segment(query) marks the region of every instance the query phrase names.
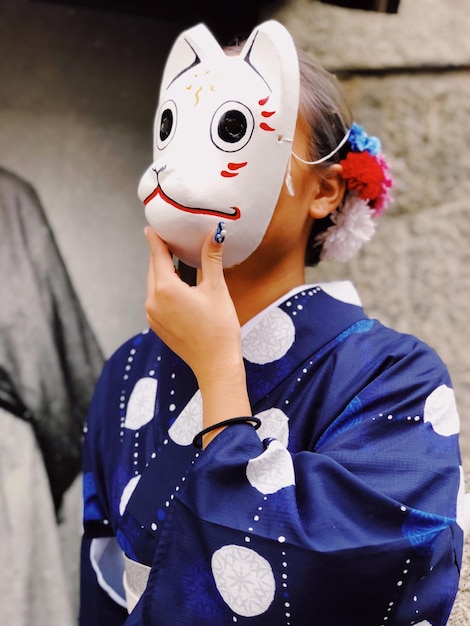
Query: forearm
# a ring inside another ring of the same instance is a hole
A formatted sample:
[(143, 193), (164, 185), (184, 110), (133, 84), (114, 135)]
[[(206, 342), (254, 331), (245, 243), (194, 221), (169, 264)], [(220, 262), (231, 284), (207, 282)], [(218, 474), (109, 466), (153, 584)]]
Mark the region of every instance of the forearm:
[[(227, 359), (223, 364), (215, 365), (208, 374), (198, 379), (203, 403), (203, 429), (230, 418), (241, 416), (252, 416), (252, 411), (246, 385), (246, 375), (242, 357), (240, 356), (231, 360)], [(203, 437), (203, 448), (207, 445), (223, 428), (211, 431)]]

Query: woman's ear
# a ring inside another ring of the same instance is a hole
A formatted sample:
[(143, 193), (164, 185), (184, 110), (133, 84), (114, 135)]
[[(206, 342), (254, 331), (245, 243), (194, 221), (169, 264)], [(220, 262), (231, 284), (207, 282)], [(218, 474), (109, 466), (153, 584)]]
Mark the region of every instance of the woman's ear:
[(317, 186), (312, 197), (310, 208), (310, 215), (315, 219), (321, 219), (332, 213), (340, 204), (343, 198), (346, 188), (346, 184), (342, 174), (342, 166), (339, 164), (334, 164), (327, 169), (319, 178)]

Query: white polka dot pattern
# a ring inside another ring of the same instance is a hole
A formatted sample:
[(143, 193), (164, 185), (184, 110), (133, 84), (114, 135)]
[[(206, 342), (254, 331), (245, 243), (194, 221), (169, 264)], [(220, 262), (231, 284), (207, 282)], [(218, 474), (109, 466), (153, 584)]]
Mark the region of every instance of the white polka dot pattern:
[(152, 420), (154, 415), (156, 395), (158, 383), (155, 378), (145, 377), (137, 381), (130, 395), (125, 418), (124, 426), (129, 429), (136, 430), (140, 428)]
[(139, 481), (140, 481), (141, 475), (137, 475), (130, 479), (123, 491), (121, 497), (119, 507), (119, 512), (121, 516), (124, 514), (125, 510), (130, 499)]
[(424, 421), (429, 422), (436, 433), (445, 436), (450, 436), (459, 433), (459, 419), (453, 389), (445, 385), (441, 385), (432, 392), (428, 397), (425, 403), (424, 412)]
[(171, 439), (177, 444), (183, 446), (187, 446), (191, 444), (195, 436), (202, 428), (202, 398), (199, 389), (186, 405), (168, 431)]
[(294, 342), (295, 338), (295, 328), (290, 316), (280, 309), (276, 307), (263, 316), (250, 332), (242, 339), (242, 347), (243, 355), (248, 361), (258, 364), (265, 364), (282, 358), (287, 352)]
[(274, 576), (269, 562), (255, 551), (245, 547), (234, 545), (225, 545), (214, 553), (211, 561), (212, 571), (217, 588), (227, 605), (236, 613), (244, 617), (254, 617), (266, 612), (274, 598), (275, 588)]
[(251, 485), (263, 494), (273, 494), (281, 489), (295, 484), (295, 477), (293, 464), (291, 456), (284, 446), (279, 442), (274, 439), (269, 445), (265, 452), (253, 459), (249, 460), (246, 471), (247, 478)]
[(288, 418), (284, 412), (280, 409), (273, 407), (273, 408), (257, 413), (256, 415), (261, 421), (261, 425), (257, 432), (262, 442), (265, 438), (273, 438), (278, 440), (286, 449), (288, 445), (289, 435)]

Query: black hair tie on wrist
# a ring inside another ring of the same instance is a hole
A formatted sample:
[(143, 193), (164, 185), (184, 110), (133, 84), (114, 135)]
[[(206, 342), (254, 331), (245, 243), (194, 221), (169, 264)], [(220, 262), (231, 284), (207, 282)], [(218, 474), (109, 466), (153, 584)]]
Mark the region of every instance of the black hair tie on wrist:
[(202, 440), (204, 435), (208, 433), (221, 427), (233, 425), (233, 424), (244, 423), (251, 424), (256, 431), (261, 425), (261, 421), (258, 417), (252, 416), (242, 416), (227, 419), (207, 427), (199, 432), (194, 438), (192, 443), (195, 448), (202, 449)]

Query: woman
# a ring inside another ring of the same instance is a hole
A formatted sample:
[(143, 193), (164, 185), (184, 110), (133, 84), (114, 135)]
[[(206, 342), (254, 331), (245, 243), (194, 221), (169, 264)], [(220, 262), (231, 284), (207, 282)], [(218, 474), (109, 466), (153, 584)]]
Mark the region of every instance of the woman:
[[(85, 536), (83, 546), (82, 624), (152, 624), (361, 625), (445, 625), (457, 591), (463, 534), (457, 519), (457, 501), (461, 483), (457, 413), (447, 370), (435, 353), (416, 338), (396, 333), (366, 316), (350, 283), (305, 285), (304, 266), (325, 258), (348, 259), (374, 232), (374, 218), (386, 207), (391, 180), (378, 141), (351, 122), (333, 78), (302, 54), (293, 64), (293, 44), (279, 23), (260, 24), (240, 50), (222, 60), (204, 29), (196, 27), (177, 40), (164, 73), (155, 130), (155, 160), (138, 187), (151, 225), (145, 231), (151, 251), (146, 308), (151, 330), (127, 342), (107, 364), (95, 394), (85, 444)], [(202, 167), (240, 185), (239, 203), (228, 201), (216, 179), (211, 179), (213, 193), (205, 193), (188, 137), (203, 147), (202, 115), (208, 112), (210, 132)], [(172, 253), (199, 270), (197, 287), (185, 284), (174, 270)], [(243, 177), (257, 159), (257, 180)], [(211, 144), (220, 149), (222, 169), (217, 166)], [(248, 65), (262, 86), (244, 76)], [(218, 79), (228, 74), (230, 85)]]

